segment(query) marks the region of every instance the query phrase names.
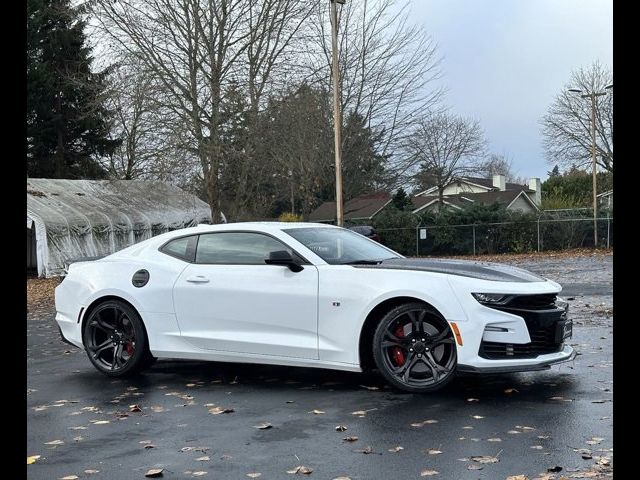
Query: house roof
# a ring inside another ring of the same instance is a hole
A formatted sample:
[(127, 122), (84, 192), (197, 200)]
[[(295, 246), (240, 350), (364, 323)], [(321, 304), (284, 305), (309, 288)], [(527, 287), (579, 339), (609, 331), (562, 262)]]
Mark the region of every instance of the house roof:
[[(492, 178), (488, 178), (490, 179), (475, 177), (461, 177), (449, 182), (449, 185), (458, 182), (463, 182), (491, 190), (495, 189)], [(522, 185), (510, 182), (505, 182), (505, 191), (525, 191), (529, 193), (535, 192), (526, 185)], [(420, 196), (432, 194), (433, 192), (437, 191), (437, 187), (431, 187), (417, 194)]]
[[(535, 204), (523, 190), (517, 191), (510, 191), (492, 191), (477, 193), (464, 193), (456, 195), (451, 195), (443, 197), (443, 202), (457, 208), (463, 208), (474, 203), (489, 205), (496, 203), (504, 204), (508, 208), (518, 197), (522, 196), (536, 211), (538, 208)], [(414, 206), (414, 213), (422, 210), (438, 200), (438, 195), (428, 195), (426, 196), (420, 196), (412, 197), (412, 202)]]
[[(392, 195), (388, 192), (379, 192), (371, 194), (359, 196), (344, 203), (344, 216), (345, 220), (371, 219), (374, 216), (391, 201)], [(336, 206), (335, 202), (325, 202), (309, 214), (309, 221), (317, 222), (332, 221), (336, 219)]]

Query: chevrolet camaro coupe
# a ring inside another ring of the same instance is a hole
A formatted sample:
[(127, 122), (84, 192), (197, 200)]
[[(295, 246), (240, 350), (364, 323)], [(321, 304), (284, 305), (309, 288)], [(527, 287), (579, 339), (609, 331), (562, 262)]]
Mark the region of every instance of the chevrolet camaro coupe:
[(391, 385), (409, 392), (428, 392), (444, 387), (459, 372), (496, 373), (540, 370), (574, 358), (575, 352), (563, 342), (573, 333), (567, 303), (557, 296), (562, 288), (557, 283), (524, 270), (500, 264), (458, 260), (406, 258), (380, 244), (350, 230), (324, 224), (264, 222), (198, 226), (162, 234), (97, 260), (70, 264), (66, 278), (55, 288), (56, 318), (63, 340), (86, 350), (89, 359), (100, 372), (112, 377), (126, 376), (149, 366), (159, 357), (324, 368), (358, 372), (375, 367)]

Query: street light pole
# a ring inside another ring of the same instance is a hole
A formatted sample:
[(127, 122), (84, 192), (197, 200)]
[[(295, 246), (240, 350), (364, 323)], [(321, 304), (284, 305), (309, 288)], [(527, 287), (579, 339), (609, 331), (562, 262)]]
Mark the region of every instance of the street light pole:
[(336, 215), (337, 225), (342, 227), (344, 225), (341, 159), (342, 150), (341, 135), (342, 118), (341, 117), (341, 100), (339, 74), (338, 55), (338, 20), (336, 3), (344, 4), (346, 0), (330, 0), (331, 12), (332, 40), (332, 68), (333, 86), (334, 108), (334, 130), (335, 152), (335, 171), (336, 205)]
[[(596, 97), (606, 95), (608, 92), (592, 92), (581, 95), (581, 98), (589, 98), (591, 101), (591, 132), (592, 142), (591, 146), (592, 160), (592, 179), (593, 201), (593, 217), (594, 239), (594, 247), (598, 247), (597, 220), (597, 173), (596, 150)], [(578, 89), (572, 88), (567, 91), (575, 93), (583, 93)], [(611, 84), (605, 87), (606, 90), (610, 89), (614, 86)]]

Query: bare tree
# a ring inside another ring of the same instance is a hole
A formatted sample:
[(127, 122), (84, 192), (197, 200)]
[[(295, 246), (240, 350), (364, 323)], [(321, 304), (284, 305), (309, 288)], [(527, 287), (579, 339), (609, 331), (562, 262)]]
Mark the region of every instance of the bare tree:
[(420, 171), (417, 175), (418, 180), (428, 180), (432, 185), (438, 187), (438, 197), (442, 200), (444, 187), (457, 178), (470, 174), (478, 169), (478, 164), (484, 155), (486, 143), (483, 131), (478, 121), (455, 115), (444, 111), (421, 116), (416, 127), (406, 139), (404, 144), (407, 155), (413, 165), (419, 166)]
[[(409, 20), (409, 3), (399, 8), (395, 0), (361, 0), (348, 2), (341, 7), (339, 21), (340, 74), (342, 91), (342, 109), (345, 114), (352, 113), (365, 119), (365, 126), (381, 134), (379, 154), (389, 157), (387, 168), (390, 175), (405, 173), (405, 162), (399, 153), (404, 135), (419, 115), (423, 114), (438, 102), (444, 91), (434, 86), (434, 81), (439, 78), (441, 58), (437, 55), (436, 45), (420, 26), (411, 24)], [(303, 57), (305, 67), (310, 70), (310, 77), (323, 84), (323, 88), (330, 90), (331, 41), (328, 2), (316, 2), (315, 10), (306, 33), (309, 37)]]
[[(607, 91), (603, 88), (613, 82), (612, 71), (596, 61), (588, 68), (581, 68), (572, 72), (569, 82), (557, 96), (542, 120), (543, 143), (549, 163), (563, 165), (568, 167), (572, 165), (583, 166), (588, 165), (591, 160), (592, 135), (591, 130), (591, 99), (581, 98), (580, 94), (569, 92), (569, 88), (579, 89), (586, 93)], [(613, 96), (609, 95), (596, 97), (596, 159), (598, 166), (613, 173)]]
[[(221, 194), (221, 182), (226, 171), (225, 166), (227, 145), (223, 142), (224, 130), (227, 120), (224, 114), (225, 94), (233, 83), (250, 87), (252, 102), (257, 105), (279, 59), (286, 51), (288, 43), (296, 30), (295, 23), (302, 22), (300, 6), (304, 0), (125, 0), (114, 2), (110, 0), (95, 0), (95, 12), (98, 23), (115, 47), (136, 59), (140, 66), (150, 73), (164, 92), (154, 99), (186, 128), (182, 140), (185, 148), (196, 155), (199, 161), (202, 179), (214, 222), (220, 220)], [(246, 54), (250, 59), (248, 73)]]
[(523, 181), (514, 170), (513, 164), (513, 160), (504, 154), (500, 154), (492, 153), (479, 163), (477, 173), (486, 178), (490, 178), (494, 175), (505, 175), (506, 181), (516, 183), (522, 183)]

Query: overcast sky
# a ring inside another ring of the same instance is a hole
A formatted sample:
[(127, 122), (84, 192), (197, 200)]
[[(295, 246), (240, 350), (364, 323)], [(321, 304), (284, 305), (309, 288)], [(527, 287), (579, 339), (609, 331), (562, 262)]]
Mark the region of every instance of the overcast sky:
[(420, 22), (438, 44), (440, 54), (444, 57), (441, 83), (449, 89), (443, 102), (452, 107), (455, 113), (473, 116), (480, 120), (490, 143), (491, 151), (509, 156), (518, 175), (526, 178), (537, 176), (544, 178), (551, 168), (546, 162), (541, 144), (539, 120), (545, 113), (553, 98), (568, 81), (571, 70), (583, 66), (588, 66), (597, 59), (604, 65), (613, 68), (613, 53), (612, 0), (411, 0), (412, 21)]

